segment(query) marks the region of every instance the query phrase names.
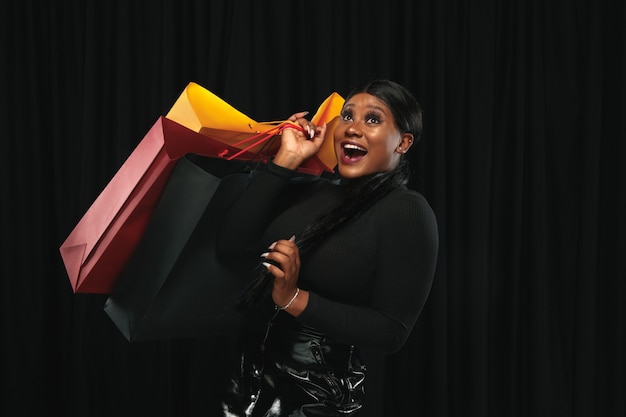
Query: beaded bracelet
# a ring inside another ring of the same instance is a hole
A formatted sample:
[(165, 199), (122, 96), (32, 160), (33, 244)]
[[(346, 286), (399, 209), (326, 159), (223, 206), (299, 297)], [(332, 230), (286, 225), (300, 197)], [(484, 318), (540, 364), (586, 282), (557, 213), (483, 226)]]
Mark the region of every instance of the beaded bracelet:
[(300, 290), (299, 288), (296, 288), (296, 291), (294, 295), (291, 299), (286, 305), (281, 307), (279, 306), (277, 306), (279, 310), (285, 310), (289, 308), (293, 303), (299, 294)]

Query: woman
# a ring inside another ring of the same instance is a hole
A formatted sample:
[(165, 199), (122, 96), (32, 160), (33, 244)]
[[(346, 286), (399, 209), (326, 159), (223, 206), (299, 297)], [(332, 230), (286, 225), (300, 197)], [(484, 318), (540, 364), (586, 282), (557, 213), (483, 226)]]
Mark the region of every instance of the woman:
[(432, 209), (419, 193), (407, 189), (408, 169), (403, 156), (420, 137), (422, 129), (422, 113), (418, 101), (403, 87), (389, 80), (376, 80), (352, 91), (346, 98), (334, 135), (339, 182), (295, 174), (299, 165), (319, 151), (327, 126), (315, 126), (300, 113), (289, 118), (297, 128), (283, 130), (279, 150), (263, 171), (258, 173), (230, 212), (220, 237), (220, 255), (234, 263), (258, 265), (256, 274), (243, 301), (247, 304), (248, 319), (240, 362), (223, 401), (224, 416), (337, 416), (358, 415), (364, 404), (368, 381), (361, 353), (363, 349), (384, 355), (395, 352), (404, 344), (416, 321), (431, 288), (438, 250), (437, 223)]

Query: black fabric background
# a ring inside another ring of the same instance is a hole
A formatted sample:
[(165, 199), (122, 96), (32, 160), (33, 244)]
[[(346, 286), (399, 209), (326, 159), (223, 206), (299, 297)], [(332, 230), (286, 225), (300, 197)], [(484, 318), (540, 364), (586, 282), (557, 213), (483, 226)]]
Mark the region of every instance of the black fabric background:
[(102, 295), (73, 294), (57, 248), (158, 117), (166, 113), (189, 81), (197, 82), (256, 120), (277, 120), (304, 109), (312, 112), (334, 90), (345, 96), (352, 86), (373, 78), (391, 78), (409, 87), (425, 108), (425, 136), (409, 153), (417, 175), (411, 186), (423, 192), (437, 213), (441, 236), (440, 259), (433, 290), (420, 320), (405, 348), (388, 359), (384, 383), (387, 398), (376, 405), (383, 416), (581, 416), (626, 416), (626, 307), (626, 158), (626, 6), (618, 0), (483, 1), (423, 0), (376, 2), (365, 0), (321, 1), (54, 1), (8, 0), (0, 6), (2, 160), (0, 182), (2, 192), (1, 335), (0, 408), (2, 415), (123, 416), (211, 416), (212, 392), (225, 348), (217, 338), (129, 344), (104, 313)]

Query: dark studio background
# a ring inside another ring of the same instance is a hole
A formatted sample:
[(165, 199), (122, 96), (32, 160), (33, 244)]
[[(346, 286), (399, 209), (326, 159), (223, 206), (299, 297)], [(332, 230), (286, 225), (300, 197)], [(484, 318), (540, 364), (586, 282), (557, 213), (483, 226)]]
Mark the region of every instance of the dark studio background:
[(159, 116), (166, 114), (189, 81), (197, 82), (256, 120), (278, 120), (303, 109), (313, 111), (334, 90), (345, 96), (351, 87), (373, 78), (391, 78), (410, 88), (426, 110), (424, 138), (409, 154), (417, 173), (412, 185), (428, 198), (438, 217), (441, 242), (439, 264), (431, 296), (406, 347), (388, 359), (385, 379), (386, 399), (373, 405), (382, 416), (480, 417), (530, 416), (626, 416), (626, 283), (626, 144), (626, 7), (622, 1), (533, 0), (529, 1), (227, 1), (6, 1), (0, 6), (2, 125), (2, 236), (0, 412), (3, 416), (209, 416), (216, 371), (220, 369), (221, 340), (212, 338), (128, 344), (103, 311), (104, 295), (73, 294), (57, 248)]

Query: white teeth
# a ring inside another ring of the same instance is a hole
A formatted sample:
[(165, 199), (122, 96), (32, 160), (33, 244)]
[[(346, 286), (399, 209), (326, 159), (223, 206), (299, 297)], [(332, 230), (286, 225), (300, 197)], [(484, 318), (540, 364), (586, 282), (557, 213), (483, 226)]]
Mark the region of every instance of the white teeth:
[(368, 151), (364, 148), (353, 144), (345, 144), (343, 145), (344, 149), (349, 149), (356, 150), (364, 152)]

